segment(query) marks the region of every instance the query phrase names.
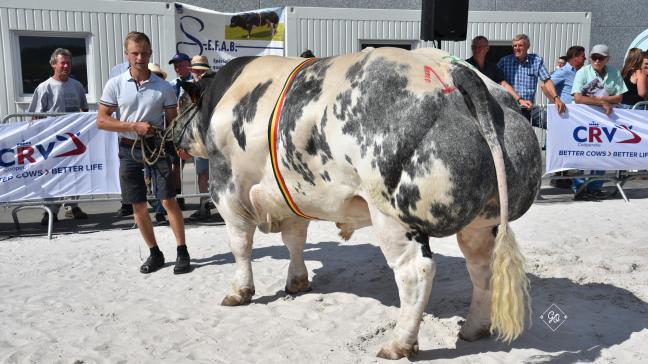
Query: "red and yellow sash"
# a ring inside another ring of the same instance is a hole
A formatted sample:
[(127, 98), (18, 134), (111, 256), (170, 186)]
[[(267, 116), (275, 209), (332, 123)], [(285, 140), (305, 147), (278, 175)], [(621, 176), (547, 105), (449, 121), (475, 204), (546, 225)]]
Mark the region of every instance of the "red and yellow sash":
[(304, 218), (314, 220), (318, 219), (305, 214), (298, 208), (290, 194), (280, 170), (279, 165), (279, 159), (277, 154), (278, 128), (281, 112), (285, 101), (286, 95), (296, 75), (304, 66), (313, 61), (317, 58), (310, 58), (299, 64), (290, 74), (286, 81), (277, 101), (270, 119), (268, 131), (269, 148), (270, 152), (273, 171), (275, 179), (285, 201), (293, 213)]

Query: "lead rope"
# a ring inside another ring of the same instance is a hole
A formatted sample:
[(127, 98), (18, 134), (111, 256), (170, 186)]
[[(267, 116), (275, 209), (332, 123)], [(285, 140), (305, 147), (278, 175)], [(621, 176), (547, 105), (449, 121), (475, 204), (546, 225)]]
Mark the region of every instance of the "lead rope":
[[(166, 152), (164, 147), (168, 141), (172, 141), (173, 135), (172, 127), (168, 127), (165, 131), (155, 130), (155, 139), (160, 141), (159, 145), (155, 145), (151, 147), (146, 143), (145, 139), (140, 136), (137, 138), (131, 147), (131, 155), (133, 159), (139, 162), (142, 162), (148, 165), (153, 165), (162, 157), (166, 156)], [(142, 160), (137, 159), (134, 152), (138, 145), (142, 152)]]

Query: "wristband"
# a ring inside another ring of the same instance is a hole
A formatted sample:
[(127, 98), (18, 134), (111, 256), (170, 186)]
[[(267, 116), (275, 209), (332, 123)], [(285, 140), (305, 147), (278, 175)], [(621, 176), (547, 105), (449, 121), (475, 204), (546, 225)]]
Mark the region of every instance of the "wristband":
[(552, 100), (556, 100), (554, 99), (559, 98), (559, 96), (557, 95), (553, 97)]
[(523, 100), (523, 98), (518, 98), (517, 101), (518, 104), (521, 105), (521, 100)]

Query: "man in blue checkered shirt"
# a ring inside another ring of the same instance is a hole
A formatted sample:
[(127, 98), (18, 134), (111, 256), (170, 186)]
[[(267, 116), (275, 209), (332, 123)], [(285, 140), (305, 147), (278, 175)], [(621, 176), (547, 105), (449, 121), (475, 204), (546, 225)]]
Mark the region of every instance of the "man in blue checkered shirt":
[(499, 62), (498, 66), (504, 74), (507, 82), (512, 85), (514, 89), (519, 96), (516, 100), (522, 109), (522, 113), (528, 118), (530, 118), (536, 91), (538, 80), (541, 82), (541, 89), (550, 102), (555, 102), (558, 109), (559, 113), (563, 113), (565, 109), (565, 105), (560, 99), (550, 78), (550, 75), (543, 63), (542, 57), (532, 53), (528, 53), (530, 46), (529, 38), (524, 34), (519, 34), (514, 37), (512, 42), (513, 54), (502, 57)]

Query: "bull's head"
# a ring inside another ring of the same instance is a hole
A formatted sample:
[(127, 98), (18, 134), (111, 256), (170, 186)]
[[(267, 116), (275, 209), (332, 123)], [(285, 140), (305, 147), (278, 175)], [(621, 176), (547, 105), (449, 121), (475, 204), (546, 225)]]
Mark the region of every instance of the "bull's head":
[(211, 77), (205, 77), (197, 83), (179, 81), (180, 85), (185, 91), (186, 99), (182, 100), (180, 110), (180, 114), (175, 118), (173, 126), (173, 141), (177, 148), (183, 149), (193, 155), (207, 158), (204, 137), (204, 131), (201, 125), (208, 125), (207, 121), (202, 119), (211, 117), (211, 113), (202, 107), (202, 96), (213, 80)]

